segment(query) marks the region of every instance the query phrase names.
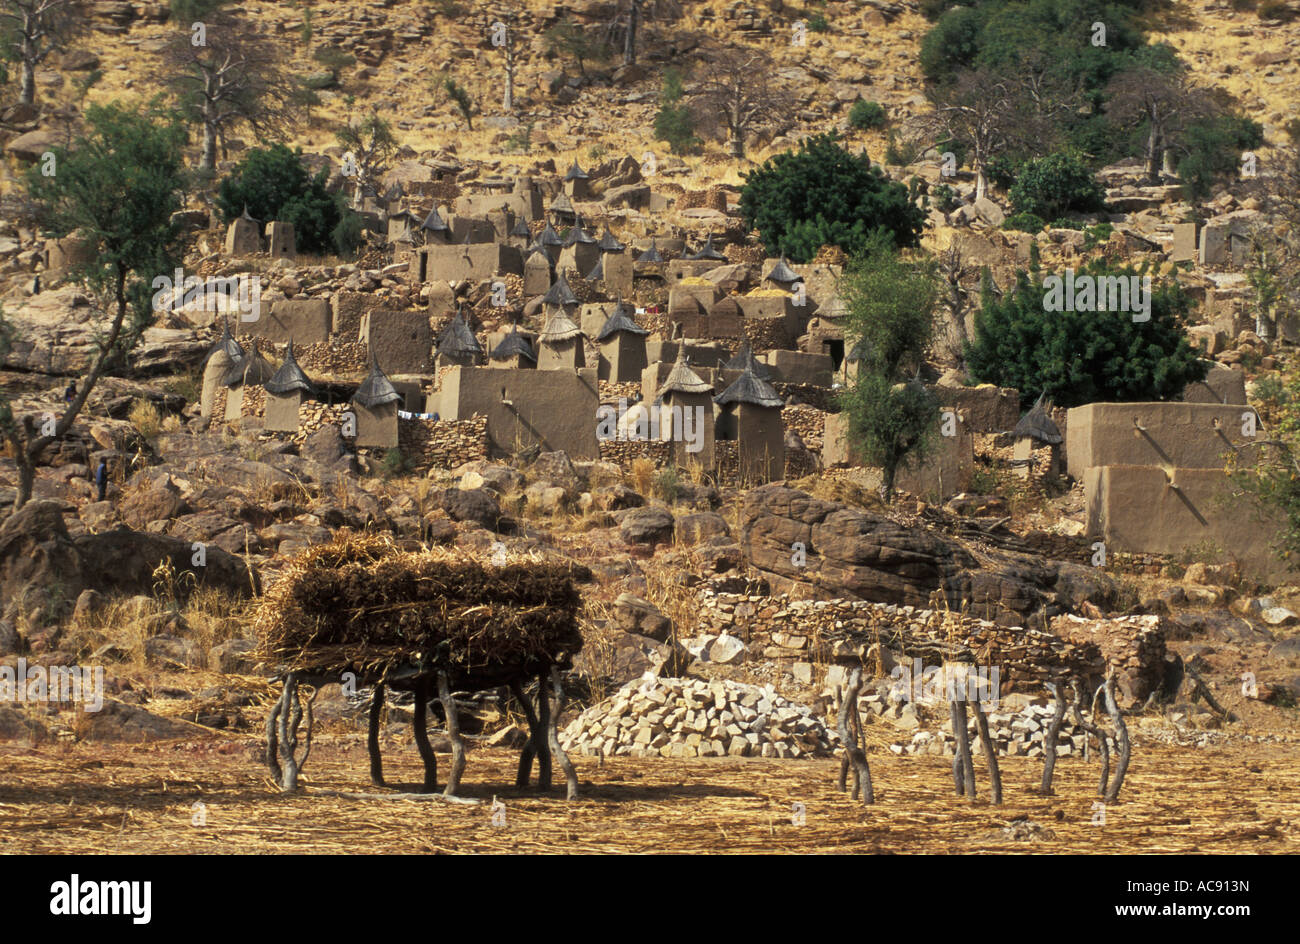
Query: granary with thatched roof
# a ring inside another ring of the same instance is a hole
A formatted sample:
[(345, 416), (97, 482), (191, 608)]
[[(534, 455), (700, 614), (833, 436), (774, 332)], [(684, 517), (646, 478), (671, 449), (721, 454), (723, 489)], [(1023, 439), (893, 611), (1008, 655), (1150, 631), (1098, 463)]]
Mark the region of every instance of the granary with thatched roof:
[(793, 290), (794, 283), (802, 281), (802, 276), (798, 275), (788, 264), (784, 253), (770, 271), (763, 276), (763, 282), (772, 284), (784, 290), (789, 291)]
[(597, 245), (602, 254), (611, 252), (620, 253), (624, 252), (626, 247), (614, 236), (607, 223)]
[(674, 462), (685, 469), (694, 465), (711, 470), (715, 463), (713, 386), (690, 368), (686, 345), (679, 343), (676, 360), (670, 372), (656, 394), (654, 408), (658, 411), (660, 438), (673, 442), (672, 454)]
[(549, 208), (550, 218), (554, 225), (561, 228), (570, 227), (576, 224), (576, 211), (571, 200), (564, 192), (560, 192), (554, 197)]
[(436, 368), (451, 366), (475, 366), (482, 363), (484, 356), (484, 350), (474, 333), (464, 319), (459, 309), (440, 334), (436, 343)]
[(520, 333), (516, 323), (491, 352), (489, 367), (508, 367), (518, 369), (529, 369), (537, 367), (537, 358), (532, 342), (527, 335)]
[(296, 360), (292, 338), (288, 343), (284, 361), (271, 379), (265, 382), (267, 396), (264, 414), (264, 429), (275, 431), (296, 432), (298, 428), (300, 405), (314, 395), (314, 386)]
[(229, 320), (224, 320), (221, 338), (211, 346), (204, 359), (204, 369), (200, 399), (200, 413), (203, 418), (211, 417), (219, 393), (223, 388), (224, 379), (234, 365), (245, 357), (245, 351), (231, 334)]
[(586, 366), (585, 351), (585, 337), (580, 328), (565, 310), (561, 309), (550, 316), (543, 331), (539, 335), (538, 370), (576, 370)]
[(725, 262), (726, 258), (724, 254), (719, 251), (713, 246), (713, 234), (709, 233), (704, 244), (697, 252), (684, 256), (683, 258), (690, 261), (710, 261)]
[(557, 273), (556, 280), (549, 288), (543, 298), (543, 310), (548, 319), (558, 314), (564, 314), (571, 320), (577, 317), (579, 301), (562, 273)]
[[(451, 242), (452, 234), (452, 229), (434, 205), (421, 223), (418, 231), (422, 239), (423, 244), (446, 244)], [(422, 276), (418, 281), (425, 281)]]
[(391, 448), (398, 446), (398, 412), (403, 398), (372, 356), (370, 371), (350, 400), (355, 414), (356, 447)]
[(1040, 394), (1034, 405), (1020, 420), (1013, 431), (1014, 443), (1013, 451), (1014, 469), (1019, 477), (1028, 478), (1032, 472), (1048, 477), (1057, 477), (1060, 473), (1060, 447), (1064, 439), (1058, 427), (1051, 417), (1052, 402)]
[(532, 240), (532, 236), (530, 228), (527, 221), (523, 216), (519, 216), (508, 235), (515, 245), (522, 249), (527, 250)]
[(733, 372), (742, 373), (748, 369), (760, 380), (768, 381), (772, 379), (771, 369), (768, 365), (761, 362), (754, 356), (750, 342), (746, 338), (741, 344), (735, 355), (723, 365), (724, 377), (733, 382), (739, 377), (732, 378), (727, 372)]
[(243, 404), (245, 393), (249, 388), (259, 386), (272, 378), (276, 368), (259, 352), (257, 339), (253, 337), (250, 347), (245, 355), (229, 367), (221, 383), (227, 388), (226, 397), (225, 420), (231, 423), (239, 422), (243, 413)]
[(619, 298), (610, 314), (597, 333), (595, 341), (599, 350), (598, 375), (600, 379), (618, 383), (639, 381), (643, 372), (648, 365), (646, 341), (649, 331), (636, 325), (634, 309)]
[(752, 368), (746, 368), (734, 383), (713, 399), (722, 409), (717, 421), (717, 438), (737, 441), (738, 473), (743, 483), (761, 483), (778, 480), (784, 477), (785, 456), (784, 433), (781, 412), (783, 401), (771, 385), (757, 376)]
[(652, 236), (650, 245), (648, 249), (638, 255), (635, 260), (637, 269), (662, 266), (666, 260), (658, 250), (657, 245), (657, 239)]
[(561, 270), (571, 270), (581, 276), (588, 272), (600, 262), (601, 253), (596, 240), (585, 231), (580, 216), (574, 226), (570, 228), (564, 240), (565, 244), (558, 259), (557, 268)]
[(592, 199), (589, 176), (579, 165), (576, 158), (563, 179), (564, 192), (573, 200), (584, 201)]
[(239, 256), (257, 253), (261, 250), (261, 242), (259, 221), (250, 216), (246, 204), (241, 216), (232, 221), (227, 230), (224, 246), (224, 254), (228, 256)]
[(564, 240), (548, 221), (546, 225), (538, 236), (534, 244), (534, 248), (539, 248), (547, 257), (552, 264), (556, 263), (564, 246)]

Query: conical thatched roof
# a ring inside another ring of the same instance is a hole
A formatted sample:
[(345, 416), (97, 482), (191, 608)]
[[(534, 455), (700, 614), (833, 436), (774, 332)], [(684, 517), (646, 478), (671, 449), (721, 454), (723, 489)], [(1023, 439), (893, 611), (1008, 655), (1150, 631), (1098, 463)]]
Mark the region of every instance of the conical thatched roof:
[(603, 255), (585, 276), (585, 281), (596, 281), (604, 279), (603, 268)]
[(450, 228), (446, 222), (440, 215), (435, 204), (421, 224), (420, 230), (437, 233), (450, 231)]
[(479, 355), (483, 352), (482, 346), (458, 310), (456, 314), (439, 335), (436, 346), (437, 354), (445, 356)]
[(598, 244), (598, 248), (603, 252), (621, 252), (625, 250), (626, 246), (617, 240), (607, 224)]
[(772, 270), (765, 276), (765, 280), (773, 281), (783, 283), (791, 283), (803, 279), (789, 267), (784, 254), (782, 254), (779, 260)]
[(275, 375), (275, 368), (261, 354), (255, 337), (248, 353), (235, 363), (231, 367), (223, 378), (223, 382), (227, 387), (234, 388), (242, 385), (263, 385)]
[(269, 393), (280, 395), (291, 393), (296, 390), (301, 391), (310, 395), (313, 391), (313, 385), (296, 360), (293, 349), (293, 343), (291, 338), (288, 344), (284, 361), (271, 379), (265, 382), (264, 386)]
[(513, 325), (511, 331), (493, 350), (490, 356), (492, 360), (507, 360), (519, 356), (535, 363), (537, 358), (532, 345), (528, 338), (518, 333), (518, 325)]
[(714, 397), (714, 402), (720, 405), (726, 405), (734, 403), (743, 403), (772, 408), (780, 408), (783, 404), (782, 399), (768, 382), (756, 376), (752, 369), (746, 369), (736, 381), (720, 394)]
[(684, 257), (688, 260), (693, 261), (703, 261), (707, 260), (720, 261), (725, 261), (726, 257), (720, 252), (714, 248), (712, 240), (711, 232), (707, 237), (704, 246), (694, 254)]
[(847, 356), (845, 361), (852, 362), (856, 362), (862, 360), (864, 356), (868, 353), (869, 349), (867, 343), (864, 339), (858, 341)]
[(623, 302), (620, 297), (614, 310), (604, 323), (597, 335), (595, 340), (602, 341), (618, 332), (627, 332), (639, 335), (649, 335), (649, 331), (638, 326), (634, 319), (634, 310)]
[(379, 366), (372, 353), (371, 367), (369, 373), (351, 399), (363, 408), (371, 408), (393, 402), (399, 402), (402, 398)]
[(516, 223), (509, 235), (513, 237), (520, 237), (526, 239), (531, 239), (531, 231), (526, 221), (521, 216)]
[(576, 223), (569, 231), (565, 240), (565, 245), (568, 246), (579, 243), (584, 244), (592, 244), (597, 241), (587, 233), (583, 227), (581, 217), (578, 217)]
[(405, 195), (404, 190), (399, 183), (394, 183), (385, 193), (383, 199), (387, 202), (392, 202), (400, 199)]
[(550, 223), (548, 222), (538, 238), (538, 241), (542, 247), (555, 246), (563, 246), (563, 241)]
[(641, 254), (635, 261), (639, 264), (662, 264), (664, 260), (657, 250), (656, 240), (652, 238), (650, 248)]
[(547, 344), (556, 344), (566, 342), (582, 335), (581, 328), (561, 310), (550, 318), (545, 328), (538, 337), (541, 342)]
[(570, 181), (576, 179), (588, 179), (588, 174), (580, 168), (580, 167), (575, 157), (573, 164), (564, 177), (564, 181)]
[(248, 209), (247, 204), (245, 204), (240, 219), (251, 222), (257, 223), (259, 221), (251, 216)]
[(1030, 438), (1047, 445), (1059, 445), (1063, 440), (1059, 428), (1050, 417), (1051, 401), (1044, 402), (1044, 395), (1040, 394), (1034, 406), (1020, 419), (1013, 432), (1014, 438)]
[(543, 304), (554, 306), (576, 305), (579, 301), (562, 275), (557, 275), (556, 281), (550, 287), (543, 299)]
[(704, 393), (712, 390), (712, 385), (704, 380), (690, 368), (684, 343), (678, 343), (678, 356), (672, 369), (657, 393), (655, 398), (662, 398), (664, 394), (673, 392), (686, 393)]
[(244, 357), (245, 351), (234, 338), (230, 332), (229, 321), (225, 320), (223, 324), (223, 331), (221, 337), (212, 346), (205, 355), (203, 361), (204, 365), (219, 351), (224, 351), (232, 362), (237, 362)]
[(726, 370), (751, 370), (759, 378), (763, 380), (769, 380), (771, 376), (771, 369), (766, 365), (758, 361), (754, 355), (749, 341), (745, 339), (735, 355), (723, 365)]
[(554, 197), (550, 206), (550, 211), (553, 213), (557, 212), (570, 214), (575, 212), (572, 202), (565, 193), (562, 191)]

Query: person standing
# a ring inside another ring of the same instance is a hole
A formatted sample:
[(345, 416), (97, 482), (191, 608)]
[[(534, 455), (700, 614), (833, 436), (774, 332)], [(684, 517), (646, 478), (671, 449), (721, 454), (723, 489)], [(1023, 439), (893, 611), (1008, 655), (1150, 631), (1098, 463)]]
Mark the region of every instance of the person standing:
[(95, 481), (98, 491), (98, 496), (97, 501), (102, 502), (106, 500), (106, 492), (108, 481), (108, 468), (106, 458), (101, 457), (95, 473)]

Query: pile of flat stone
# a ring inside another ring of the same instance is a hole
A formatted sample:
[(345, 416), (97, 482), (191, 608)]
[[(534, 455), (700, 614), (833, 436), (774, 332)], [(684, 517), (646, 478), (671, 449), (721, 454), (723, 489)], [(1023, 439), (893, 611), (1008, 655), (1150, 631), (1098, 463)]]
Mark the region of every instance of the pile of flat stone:
[(585, 755), (688, 757), (721, 756), (799, 758), (832, 756), (839, 739), (808, 707), (789, 701), (776, 693), (772, 685), (760, 686), (730, 681), (646, 676), (622, 686), (614, 695), (586, 710), (565, 729), (560, 738), (565, 750)]

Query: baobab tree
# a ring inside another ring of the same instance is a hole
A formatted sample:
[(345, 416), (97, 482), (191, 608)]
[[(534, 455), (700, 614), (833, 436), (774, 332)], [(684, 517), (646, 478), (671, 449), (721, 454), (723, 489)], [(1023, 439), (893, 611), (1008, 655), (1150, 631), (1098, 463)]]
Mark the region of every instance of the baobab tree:
[(281, 69), (282, 51), (260, 26), (244, 19), (228, 8), (229, 0), (172, 0), (172, 14), (177, 27), (166, 50), (166, 82), (186, 118), (202, 128), (201, 170), (212, 172), (215, 168), (217, 146), (231, 127), (244, 123), (262, 134), (285, 131), (295, 90)]
[(744, 158), (746, 139), (752, 134), (773, 124), (789, 110), (789, 99), (770, 86), (768, 78), (775, 66), (763, 51), (741, 47), (725, 49), (717, 53), (702, 74), (701, 80), (693, 90), (699, 109), (726, 131), (732, 155), (737, 158)]
[(63, 48), (68, 41), (86, 28), (85, 5), (78, 0), (0, 0), (0, 52), (5, 58), (19, 63), (21, 68), (20, 103), (33, 106), (35, 100), (35, 70), (51, 53)]
[(1105, 110), (1115, 123), (1122, 127), (1135, 127), (1146, 123), (1147, 131), (1144, 158), (1147, 181), (1153, 184), (1159, 184), (1162, 171), (1169, 170), (1170, 158), (1188, 125), (1213, 115), (1217, 110), (1213, 94), (1208, 91), (1188, 86), (1185, 71), (1176, 64), (1167, 66), (1137, 65), (1117, 75), (1108, 86), (1109, 98)]

